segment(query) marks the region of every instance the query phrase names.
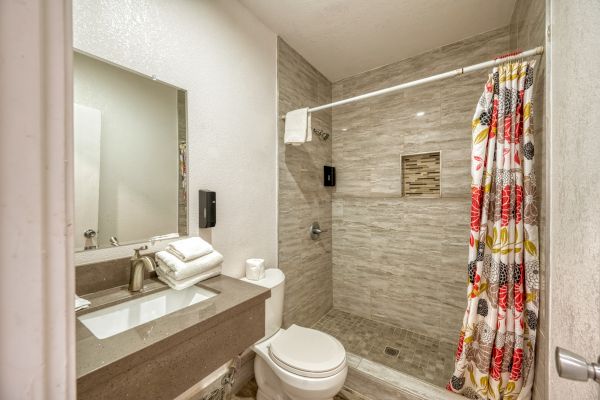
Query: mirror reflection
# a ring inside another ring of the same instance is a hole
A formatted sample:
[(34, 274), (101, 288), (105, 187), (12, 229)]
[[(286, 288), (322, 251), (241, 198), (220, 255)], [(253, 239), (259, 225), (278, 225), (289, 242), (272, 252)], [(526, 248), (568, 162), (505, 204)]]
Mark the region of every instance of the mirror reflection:
[(186, 92), (173, 86), (75, 51), (74, 58), (74, 86), (75, 248), (80, 251), (146, 241), (150, 237), (174, 233), (187, 234), (186, 195)]

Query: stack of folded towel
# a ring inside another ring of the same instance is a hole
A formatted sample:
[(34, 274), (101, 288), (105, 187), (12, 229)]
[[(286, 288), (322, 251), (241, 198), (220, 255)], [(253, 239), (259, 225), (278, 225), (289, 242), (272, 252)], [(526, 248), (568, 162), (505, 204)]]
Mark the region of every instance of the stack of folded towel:
[(166, 250), (157, 252), (155, 257), (157, 262), (157, 272), (158, 278), (173, 288), (179, 290), (184, 289), (206, 279), (220, 274), (223, 257), (220, 253), (213, 249), (211, 245), (198, 237), (193, 237), (173, 242), (168, 245)]

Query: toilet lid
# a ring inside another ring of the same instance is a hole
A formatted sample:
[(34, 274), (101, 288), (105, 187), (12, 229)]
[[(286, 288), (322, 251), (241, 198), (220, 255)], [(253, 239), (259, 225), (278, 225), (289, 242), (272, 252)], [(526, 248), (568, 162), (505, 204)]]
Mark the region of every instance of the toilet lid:
[(274, 339), (270, 346), (269, 351), (271, 358), (277, 365), (290, 372), (307, 377), (326, 377), (334, 375), (345, 367), (346, 354), (343, 345), (335, 338), (327, 334), (313, 329), (305, 328), (292, 324), (285, 332)]

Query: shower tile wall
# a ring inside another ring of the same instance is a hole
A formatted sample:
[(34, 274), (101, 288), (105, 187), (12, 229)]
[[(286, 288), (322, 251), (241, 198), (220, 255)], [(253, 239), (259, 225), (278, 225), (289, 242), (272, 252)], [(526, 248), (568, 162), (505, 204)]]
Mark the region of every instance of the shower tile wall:
[[(333, 266), (334, 308), (395, 325), (416, 333), (437, 337), (451, 343), (456, 342), (466, 302), (466, 264), (468, 249), (470, 194), (471, 119), (487, 78), (488, 71), (482, 71), (333, 109), (333, 159), (337, 175), (337, 186), (333, 196)], [(345, 79), (333, 84), (333, 99), (337, 100), (490, 59), (509, 50), (509, 31), (507, 27), (445, 46), (427, 53)], [(401, 155), (441, 151), (441, 198), (402, 197)], [(420, 118), (417, 112), (426, 112)]]
[[(539, 230), (540, 238), (539, 243), (543, 246), (546, 241), (546, 197), (545, 192), (546, 186), (545, 161), (546, 151), (544, 119), (545, 64), (546, 60), (544, 54), (537, 59), (536, 67), (534, 101), (535, 165), (538, 200)], [(545, 0), (532, 0), (530, 1), (517, 1), (514, 9), (510, 27), (510, 36), (511, 48), (527, 49), (545, 45)], [(548, 344), (547, 335), (548, 329), (546, 291), (546, 249), (542, 248), (540, 254), (540, 309), (537, 335), (535, 377), (533, 395), (534, 399), (547, 399), (546, 389), (548, 385)]]
[[(278, 214), (279, 256), (279, 267), (286, 275), (286, 289), (284, 311), (284, 326), (295, 323), (310, 327), (332, 307), (332, 285), (331, 188), (323, 187), (323, 166), (331, 163), (331, 140), (324, 142), (314, 135), (312, 142), (299, 146), (283, 145), (284, 123), (280, 119), (278, 128), (279, 142), (279, 210)], [(279, 116), (294, 109), (331, 102), (331, 83), (287, 44), (282, 39), (278, 39), (278, 68)], [(331, 114), (328, 110), (312, 115), (312, 126), (331, 133)], [(313, 241), (309, 235), (309, 227), (313, 221), (318, 221), (323, 229), (326, 229), (319, 240)]]

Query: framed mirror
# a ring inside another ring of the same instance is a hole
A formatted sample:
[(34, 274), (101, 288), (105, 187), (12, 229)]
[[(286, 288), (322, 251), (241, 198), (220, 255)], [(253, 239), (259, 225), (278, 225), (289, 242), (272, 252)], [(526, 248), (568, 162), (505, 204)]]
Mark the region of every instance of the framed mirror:
[(75, 205), (74, 226), (76, 251), (88, 250), (148, 241), (152, 237), (167, 235), (187, 235), (187, 122), (186, 91), (164, 82), (83, 53), (74, 51), (74, 135)]

